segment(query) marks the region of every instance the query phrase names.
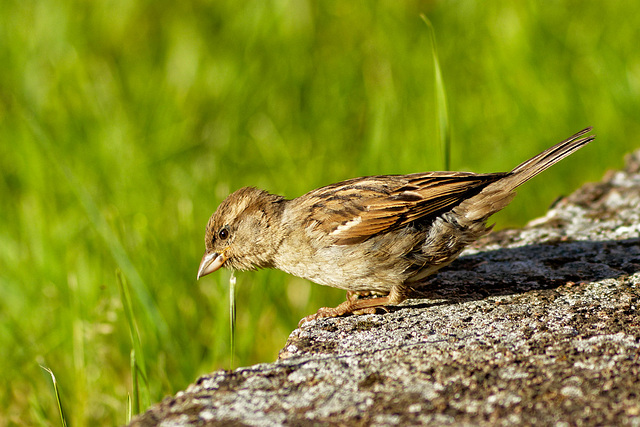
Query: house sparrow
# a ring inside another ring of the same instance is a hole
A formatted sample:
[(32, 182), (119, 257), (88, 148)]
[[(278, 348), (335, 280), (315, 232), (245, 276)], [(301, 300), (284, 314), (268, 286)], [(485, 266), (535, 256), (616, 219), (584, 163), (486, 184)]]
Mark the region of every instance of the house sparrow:
[[(241, 188), (226, 198), (211, 217), (206, 227), (205, 241), (206, 251), (199, 266), (197, 279), (224, 267), (236, 270), (253, 270), (259, 268), (275, 268), (320, 284), (347, 290), (347, 300), (334, 308), (321, 307), (318, 312), (303, 319), (301, 323), (318, 318), (372, 312), (386, 305), (397, 305), (406, 299), (411, 290), (419, 289), (425, 278), (451, 263), (467, 245), (489, 232), (493, 226), (486, 226), (487, 218), (505, 207), (513, 198), (517, 187), (593, 140), (594, 136), (582, 137), (592, 129), (587, 128), (519, 165), (510, 172), (481, 174), (466, 172), (428, 172), (403, 175), (387, 175), (356, 178), (322, 187), (292, 200), (252, 187)], [(357, 295), (384, 295), (376, 298), (358, 299)]]

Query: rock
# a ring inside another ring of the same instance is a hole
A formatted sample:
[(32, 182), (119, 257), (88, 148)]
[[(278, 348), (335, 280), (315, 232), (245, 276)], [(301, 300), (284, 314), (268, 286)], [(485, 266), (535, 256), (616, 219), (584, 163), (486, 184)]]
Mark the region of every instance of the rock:
[(505, 230), (489, 235), (469, 249), (456, 262), (429, 280), (431, 290), (383, 314), (327, 319), (309, 323), (292, 332), (277, 361), (203, 376), (186, 390), (155, 405), (132, 421), (133, 426), (322, 424), (327, 425), (406, 425), (410, 424), (529, 425), (640, 425), (640, 150), (628, 157), (626, 170), (607, 174), (601, 183), (588, 184), (555, 204), (547, 215), (531, 222), (523, 230)]

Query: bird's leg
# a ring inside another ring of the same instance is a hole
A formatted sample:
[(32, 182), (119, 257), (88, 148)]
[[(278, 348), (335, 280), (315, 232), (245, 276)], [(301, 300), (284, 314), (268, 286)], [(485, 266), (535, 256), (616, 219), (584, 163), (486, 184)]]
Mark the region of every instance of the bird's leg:
[(310, 321), (322, 318), (343, 316), (349, 314), (374, 314), (377, 308), (381, 308), (388, 311), (384, 305), (397, 305), (406, 299), (408, 288), (404, 285), (395, 285), (391, 290), (389, 295), (382, 297), (363, 299), (356, 299), (357, 292), (348, 291), (347, 296), (347, 300), (336, 307), (323, 307), (319, 309), (317, 313), (307, 316), (300, 321), (298, 326)]
[(346, 292), (346, 300), (351, 302), (356, 301), (362, 297), (367, 297), (373, 295), (373, 293), (372, 292), (352, 291), (350, 290)]

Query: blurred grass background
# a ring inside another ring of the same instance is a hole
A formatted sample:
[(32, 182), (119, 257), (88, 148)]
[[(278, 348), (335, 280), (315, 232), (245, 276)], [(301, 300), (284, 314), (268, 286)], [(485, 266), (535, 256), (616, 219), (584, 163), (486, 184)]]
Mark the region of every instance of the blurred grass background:
[[(318, 186), (361, 175), (413, 172), (442, 169), (434, 106), (433, 68), (428, 29), (418, 16), (424, 12), (434, 25), (449, 106), (452, 131), (452, 169), (482, 172), (504, 171), (588, 125), (594, 125), (598, 140), (525, 186), (509, 208), (495, 217), (499, 227), (520, 225), (541, 214), (556, 197), (621, 166), (623, 154), (640, 145), (635, 136), (640, 129), (640, 4), (629, 2), (546, 2), (404, 1), (358, 2), (258, 1), (30, 1), (0, 0), (0, 195), (3, 201), (0, 213), (0, 337), (2, 425), (17, 423), (59, 425), (50, 379), (38, 364), (49, 366), (57, 376), (69, 422), (76, 425), (124, 423), (131, 380), (129, 361), (131, 342), (114, 272), (120, 267), (129, 282), (148, 369), (151, 397), (155, 402), (183, 388), (202, 374), (229, 366), (228, 272), (219, 272), (195, 282), (206, 222), (220, 201), (239, 186), (254, 185), (292, 198)], [(272, 361), (301, 317), (344, 300), (343, 291), (321, 288), (275, 270), (238, 274), (236, 363), (242, 365)]]

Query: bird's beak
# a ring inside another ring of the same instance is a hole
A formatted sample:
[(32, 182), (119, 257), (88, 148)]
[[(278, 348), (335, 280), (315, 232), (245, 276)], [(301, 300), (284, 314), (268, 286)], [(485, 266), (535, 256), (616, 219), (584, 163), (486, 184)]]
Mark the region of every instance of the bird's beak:
[(215, 271), (219, 269), (224, 263), (228, 258), (223, 250), (220, 254), (215, 252), (211, 253), (205, 253), (200, 263), (197, 278), (198, 279)]

